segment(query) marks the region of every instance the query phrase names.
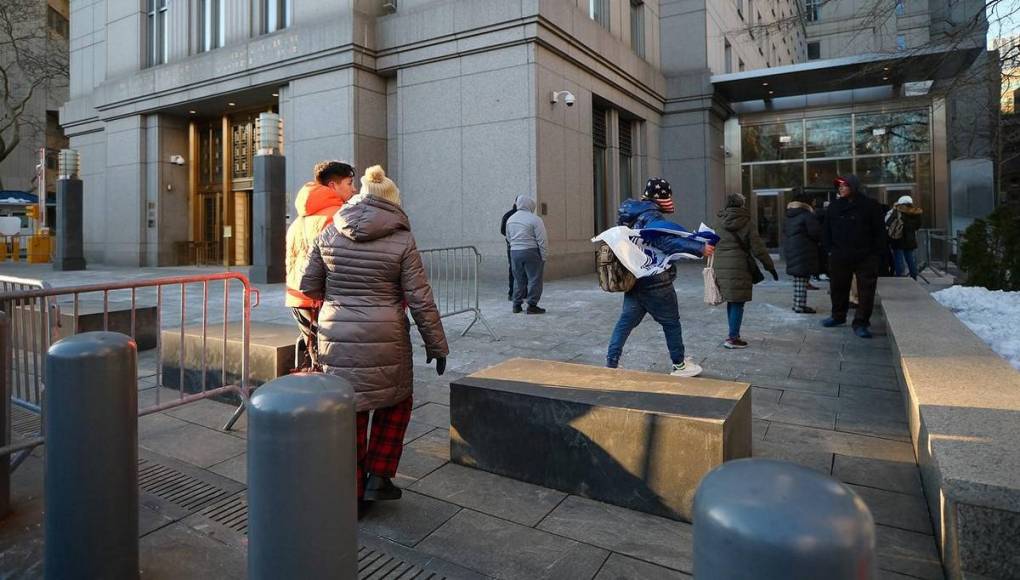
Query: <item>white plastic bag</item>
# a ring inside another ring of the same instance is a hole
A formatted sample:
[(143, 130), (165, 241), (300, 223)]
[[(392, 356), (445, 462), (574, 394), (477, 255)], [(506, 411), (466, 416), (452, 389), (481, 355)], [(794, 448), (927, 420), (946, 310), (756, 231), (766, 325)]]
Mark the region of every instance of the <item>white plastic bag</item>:
[(714, 269), (714, 256), (709, 256), (707, 266), (703, 269), (704, 287), (704, 299), (705, 303), (714, 306), (718, 305), (724, 302), (716, 280)]

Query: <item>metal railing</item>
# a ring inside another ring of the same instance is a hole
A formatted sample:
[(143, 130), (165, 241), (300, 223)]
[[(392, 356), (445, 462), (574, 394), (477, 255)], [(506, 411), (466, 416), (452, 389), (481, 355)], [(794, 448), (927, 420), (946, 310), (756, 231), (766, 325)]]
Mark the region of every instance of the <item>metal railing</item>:
[[(929, 270), (939, 276), (948, 274), (951, 257), (959, 253), (959, 244), (962, 238), (949, 235), (946, 229), (919, 229), (917, 233), (918, 245), (916, 256), (919, 271)], [(941, 271), (937, 268), (941, 264)]]
[[(0, 307), (10, 318), (10, 342), (5, 346), (10, 372), (0, 376), (0, 386), (15, 404), (40, 415), (44, 412), (42, 401), (45, 384), (46, 353), (50, 345), (63, 337), (91, 330), (113, 330), (131, 336), (139, 346), (139, 397), (152, 398), (139, 405), (139, 415), (144, 416), (208, 398), (233, 395), (246, 402), (250, 393), (249, 375), (250, 325), (251, 308), (258, 306), (258, 292), (243, 275), (231, 272), (53, 288), (41, 281), (0, 276)], [(45, 441), (40, 432), (39, 436), (0, 448), (0, 457), (29, 450)], [(230, 364), (228, 344), (240, 340), (240, 368), (235, 377), (228, 369)], [(167, 356), (164, 335), (176, 341), (176, 351)], [(222, 285), (222, 304), (211, 304), (211, 292), (217, 292)], [(223, 428), (228, 431), (236, 420), (236, 415)], [(218, 379), (218, 386), (210, 386), (210, 378)]]
[(460, 246), (447, 248), (427, 249), (420, 252), (425, 270), (432, 288), (436, 304), (442, 318), (468, 313), (474, 313), (474, 318), (460, 335), (464, 336), (480, 321), (495, 341), (500, 339), (481, 313), (479, 301), (479, 272), (482, 258), (475, 246)]

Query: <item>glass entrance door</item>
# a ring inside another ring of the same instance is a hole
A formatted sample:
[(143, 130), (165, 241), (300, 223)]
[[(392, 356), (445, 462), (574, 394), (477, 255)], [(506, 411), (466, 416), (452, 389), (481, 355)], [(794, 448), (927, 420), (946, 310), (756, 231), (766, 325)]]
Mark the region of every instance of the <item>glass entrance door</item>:
[(777, 249), (780, 245), (787, 194), (787, 190), (755, 190), (754, 195), (754, 201), (752, 209), (752, 217), (757, 221), (758, 234), (769, 249)]

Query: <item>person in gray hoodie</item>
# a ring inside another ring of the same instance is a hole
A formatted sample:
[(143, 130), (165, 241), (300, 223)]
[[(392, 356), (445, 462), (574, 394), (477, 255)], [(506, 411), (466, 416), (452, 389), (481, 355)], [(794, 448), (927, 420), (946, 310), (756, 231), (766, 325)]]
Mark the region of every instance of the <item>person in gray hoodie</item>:
[(532, 198), (521, 194), (516, 201), (517, 211), (506, 221), (506, 238), (510, 246), (512, 271), (514, 276), (513, 313), (523, 312), (523, 301), (528, 300), (527, 314), (544, 314), (546, 310), (538, 306), (543, 290), (543, 271), (548, 252), (548, 243), (546, 230), (542, 219), (535, 215), (536, 203)]

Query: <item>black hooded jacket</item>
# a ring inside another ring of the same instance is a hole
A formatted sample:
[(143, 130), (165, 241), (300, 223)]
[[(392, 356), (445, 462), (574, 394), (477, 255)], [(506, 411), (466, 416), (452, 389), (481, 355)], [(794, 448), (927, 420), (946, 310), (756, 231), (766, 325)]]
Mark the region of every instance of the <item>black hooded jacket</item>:
[(846, 178), (852, 191), (850, 197), (838, 198), (830, 204), (824, 220), (823, 239), (824, 246), (832, 260), (854, 263), (874, 256), (880, 256), (887, 246), (883, 211), (878, 202), (868, 197), (857, 176), (851, 175)]

